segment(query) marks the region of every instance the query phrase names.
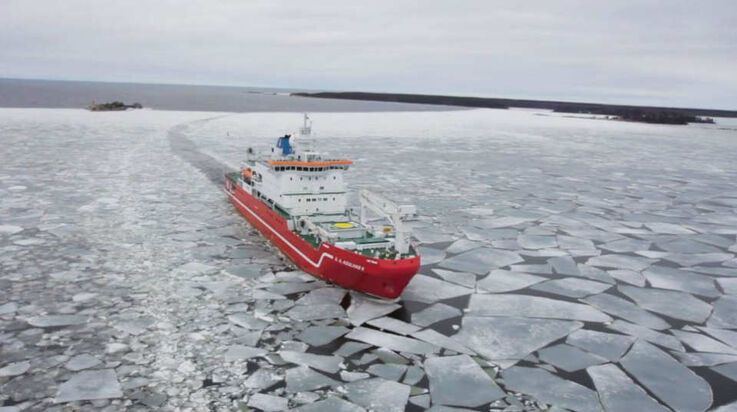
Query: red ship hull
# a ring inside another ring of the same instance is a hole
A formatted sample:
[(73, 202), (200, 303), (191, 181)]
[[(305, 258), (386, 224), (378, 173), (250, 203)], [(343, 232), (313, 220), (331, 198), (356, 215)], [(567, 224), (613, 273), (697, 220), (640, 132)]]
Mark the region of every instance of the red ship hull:
[(254, 227), (302, 270), (314, 276), (344, 287), (379, 297), (391, 299), (399, 297), (406, 286), (420, 268), (420, 256), (395, 260), (374, 258), (324, 243), (317, 248), (289, 229), (287, 222), (280, 214), (235, 184), (226, 177), (226, 192), (230, 198), (231, 202), (250, 224)]

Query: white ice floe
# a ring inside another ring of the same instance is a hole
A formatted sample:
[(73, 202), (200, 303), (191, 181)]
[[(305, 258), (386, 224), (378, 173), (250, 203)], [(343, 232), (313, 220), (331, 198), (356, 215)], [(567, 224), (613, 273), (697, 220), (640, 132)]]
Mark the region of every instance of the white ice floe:
[(300, 366), (300, 367), (288, 369), (286, 372), (286, 392), (293, 393), (307, 391), (312, 391), (326, 387), (332, 387), (338, 385), (339, 382), (331, 378), (313, 370), (306, 366)]
[(30, 366), (30, 361), (20, 361), (16, 362), (10, 363), (0, 369), (0, 377), (11, 377), (21, 375), (25, 373), (29, 370)]
[(407, 369), (407, 365), (393, 364), (373, 364), (366, 370), (371, 374), (388, 380), (399, 381), (405, 373)]
[(276, 411), (283, 411), (288, 409), (288, 399), (282, 397), (260, 393), (257, 393), (250, 396), (247, 403), (250, 407), (267, 412)]
[(452, 356), (431, 358), (425, 361), (424, 366), (429, 380), (432, 403), (443, 405), (473, 407), (477, 407), (503, 397), (505, 394), (482, 368), (468, 355)]
[(444, 250), (440, 250), (432, 247), (419, 246), (417, 250), (421, 257), (421, 266), (427, 266), (432, 265), (441, 261), (445, 258), (446, 254)]
[(696, 232), (684, 226), (675, 224), (667, 223), (653, 222), (655, 223), (645, 223), (645, 226), (652, 231), (659, 234), (665, 234), (682, 235), (695, 234)]
[(587, 371), (595, 386), (604, 409), (609, 412), (655, 411), (660, 411), (665, 412), (669, 410), (647, 394), (647, 393), (619, 368), (616, 365), (610, 364), (588, 367)]
[(318, 370), (330, 373), (336, 373), (340, 368), (343, 358), (337, 356), (321, 355), (292, 351), (281, 351), (277, 353), (284, 361), (299, 365), (309, 366)]
[(733, 362), (735, 363), (730, 363), (713, 367), (712, 370), (732, 380), (733, 381), (737, 382), (737, 362)]
[(517, 242), (519, 246), (525, 249), (531, 249), (535, 250), (539, 249), (554, 248), (558, 246), (557, 241), (555, 236), (532, 235), (524, 234), (520, 234), (517, 238)]
[(723, 262), (734, 258), (734, 255), (729, 253), (700, 253), (696, 254), (692, 253), (684, 253), (678, 254), (672, 253), (662, 258), (662, 259), (676, 263), (682, 266), (695, 266), (707, 263), (714, 263)]
[(396, 319), (388, 317), (383, 317), (375, 319), (366, 322), (370, 325), (383, 330), (396, 333), (402, 335), (408, 335), (415, 332), (419, 331), (421, 328), (415, 325)]
[(71, 357), (65, 365), (66, 368), (72, 371), (77, 371), (87, 369), (98, 365), (102, 362), (99, 359), (89, 354), (82, 354)]
[(584, 326), (581, 322), (546, 319), (538, 319), (507, 317), (486, 317), (464, 316), (460, 331), (452, 338), (497, 364), (504, 366), (510, 366), (531, 353), (553, 342)]
[(706, 381), (689, 369), (678, 362), (672, 357), (656, 347), (643, 341), (636, 341), (630, 350), (620, 361), (624, 369), (664, 403), (675, 410), (704, 411), (711, 405), (713, 398), (711, 389)]
[(538, 351), (538, 355), (539, 359), (557, 368), (568, 372), (572, 372), (586, 368), (590, 366), (606, 363), (608, 359), (592, 354), (588, 353), (576, 347), (565, 344), (560, 344), (544, 348)]
[(305, 321), (329, 319), (342, 318), (346, 317), (346, 312), (339, 304), (331, 303), (326, 304), (306, 305), (297, 305), (288, 311), (286, 312), (286, 316), (299, 321)]
[(230, 362), (238, 360), (246, 360), (254, 357), (266, 355), (268, 351), (264, 349), (260, 348), (250, 347), (242, 345), (230, 345), (226, 351), (223, 356), (226, 362)]
[(737, 355), (737, 349), (702, 334), (677, 330), (673, 330), (670, 332), (688, 346), (699, 352), (705, 352), (727, 354)]
[(349, 329), (341, 326), (310, 326), (305, 329), (295, 337), (295, 338), (312, 346), (321, 346), (330, 343), (349, 332)]
[(652, 329), (661, 330), (669, 328), (671, 325), (659, 317), (641, 308), (627, 300), (613, 295), (605, 294), (599, 294), (581, 300), (609, 314)]
[(473, 295), (470, 299), (468, 313), (474, 316), (506, 316), (521, 317), (567, 319), (594, 322), (610, 322), (611, 318), (594, 307), (588, 305), (557, 300), (541, 297), (516, 294), (507, 294), (503, 295)]
[(652, 242), (643, 240), (628, 238), (626, 238), (606, 243), (600, 246), (603, 249), (613, 252), (617, 253), (636, 252), (634, 251), (648, 250)]
[(619, 320), (615, 320), (613, 323), (607, 326), (609, 329), (642, 339), (676, 351), (685, 352), (685, 349), (677, 338), (671, 335), (655, 331), (649, 328), (635, 324)]
[(351, 323), (355, 325), (360, 325), (370, 320), (381, 317), (393, 312), (401, 307), (399, 304), (370, 298), (360, 293), (351, 293), (351, 303), (347, 311), (347, 315)]
[(518, 367), (512, 367), (502, 372), (502, 376), (508, 389), (529, 394), (541, 401), (552, 406), (578, 411), (601, 411), (602, 409), (595, 392), (579, 384), (558, 377), (540, 368)]
[(612, 287), (611, 284), (604, 283), (578, 278), (569, 277), (567, 278), (551, 280), (531, 286), (531, 289), (556, 295), (566, 296), (572, 298), (582, 298), (591, 295), (600, 293)]
[(638, 271), (642, 271), (651, 265), (656, 260), (637, 256), (614, 254), (610, 254), (606, 255), (596, 256), (589, 259), (586, 263), (593, 266), (606, 268), (619, 269), (624, 269)]
[(618, 361), (631, 346), (635, 339), (634, 337), (624, 335), (601, 332), (590, 330), (579, 329), (570, 334), (566, 339), (566, 343), (580, 348), (588, 352), (599, 356), (611, 361)]
[(433, 303), (438, 301), (472, 294), (474, 290), (428, 276), (417, 274), (410, 282), (407, 286), (402, 295), (402, 299), (405, 300), (426, 303)]
[(464, 272), (470, 272), (478, 274), (483, 274), (488, 273), (491, 269), (500, 268), (524, 261), (524, 260), (518, 253), (507, 251), (482, 247), (465, 252), (442, 261), (439, 266), (452, 270)]
[(3, 235), (11, 235), (22, 232), (23, 228), (19, 226), (13, 225), (0, 225), (0, 234)]
[(232, 315), (228, 316), (228, 320), (233, 323), (243, 328), (250, 330), (262, 330), (270, 324), (268, 322), (257, 318), (250, 314), (246, 313), (237, 313)]
[(462, 311), (455, 307), (441, 303), (436, 303), (422, 310), (411, 315), (412, 323), (421, 326), (429, 326), (435, 323), (463, 315)]
[(459, 239), (451, 244), (446, 250), (447, 253), (454, 254), (462, 253), (479, 247), (483, 246), (483, 243), (478, 242), (466, 239)]
[(684, 292), (660, 289), (640, 288), (632, 286), (618, 286), (618, 290), (635, 301), (642, 308), (674, 318), (702, 324), (709, 316), (712, 310), (711, 305)]
[(332, 396), (330, 396), (324, 400), (302, 406), (293, 411), (298, 412), (365, 412), (365, 409), (359, 406), (342, 399)]
[(436, 350), (435, 346), (425, 342), (414, 339), (387, 333), (363, 327), (358, 327), (349, 333), (346, 338), (363, 342), (376, 346), (382, 347), (401, 352), (420, 354), (429, 354)]
[(72, 375), (70, 379), (59, 385), (58, 391), (54, 401), (57, 403), (84, 400), (106, 399), (111, 398), (118, 398), (124, 396), (116, 374), (113, 369), (102, 369), (100, 370), (82, 371)]
[(411, 388), (409, 386), (380, 378), (373, 378), (350, 383), (345, 386), (346, 390), (346, 395), (349, 400), (358, 404), (370, 410), (392, 412), (403, 412), (407, 404)]
[(622, 270), (610, 270), (606, 272), (617, 280), (630, 284), (635, 286), (642, 287), (646, 285), (646, 280), (644, 276), (640, 273), (636, 271), (628, 270), (620, 269)]
[(491, 271), (487, 276), (477, 282), (477, 287), (482, 290), (494, 293), (502, 293), (522, 289), (543, 281), (547, 278), (539, 276), (499, 269)]
[(49, 327), (57, 327), (77, 325), (81, 325), (87, 323), (89, 319), (87, 316), (81, 315), (47, 315), (43, 316), (38, 316), (28, 319), (28, 323), (33, 326), (42, 328)]
[(737, 329), (737, 296), (722, 296), (713, 303), (713, 312), (707, 323), (708, 327), (731, 329)]
[(459, 272), (441, 269), (437, 268), (433, 268), (431, 271), (440, 277), (444, 280), (450, 282), (466, 287), (471, 288), (475, 287), (476, 283), (476, 275), (472, 273), (464, 272)]
[(411, 334), (411, 336), (436, 346), (456, 352), (472, 355), (475, 353), (468, 348), (467, 348), (464, 343), (460, 342), (452, 337), (446, 336), (432, 329), (425, 329)]

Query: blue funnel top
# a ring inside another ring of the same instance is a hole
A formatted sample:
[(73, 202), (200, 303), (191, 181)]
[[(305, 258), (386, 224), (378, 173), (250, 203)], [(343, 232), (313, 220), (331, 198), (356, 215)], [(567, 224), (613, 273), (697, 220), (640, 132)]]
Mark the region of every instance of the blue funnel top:
[(284, 155), (288, 155), (293, 153), (292, 147), (289, 140), (291, 136), (292, 135), (284, 135), (283, 137), (279, 137), (277, 143), (277, 147), (282, 149), (282, 154)]

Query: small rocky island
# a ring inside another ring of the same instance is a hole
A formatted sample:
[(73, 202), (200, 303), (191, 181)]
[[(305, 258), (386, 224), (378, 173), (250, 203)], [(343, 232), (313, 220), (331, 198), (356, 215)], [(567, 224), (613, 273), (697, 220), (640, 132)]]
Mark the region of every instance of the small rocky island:
[(88, 110), (93, 111), (123, 111), (129, 109), (140, 109), (144, 107), (139, 103), (134, 103), (130, 105), (127, 105), (120, 101), (115, 101), (107, 103), (96, 103), (93, 101), (87, 108)]

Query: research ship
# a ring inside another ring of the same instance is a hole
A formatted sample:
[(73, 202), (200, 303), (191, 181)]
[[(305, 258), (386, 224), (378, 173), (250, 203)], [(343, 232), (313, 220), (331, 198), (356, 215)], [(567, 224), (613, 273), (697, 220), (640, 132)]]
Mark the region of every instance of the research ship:
[(411, 243), (411, 231), (406, 221), (416, 216), (416, 208), (411, 205), (399, 205), (381, 195), (365, 190), (359, 191), (360, 209), (357, 217), (347, 206), (346, 185), (343, 174), (352, 165), (352, 161), (324, 156), (316, 150), (316, 142), (311, 132), (311, 120), (305, 114), (303, 126), (297, 132), (279, 137), (269, 152), (257, 154), (252, 147), (247, 150), (247, 158), (241, 170), (226, 174), (225, 189), (232, 203), (247, 220), (254, 227), (301, 269), (309, 274), (344, 287), (382, 298), (393, 299), (399, 296), (420, 267), (420, 256)]

